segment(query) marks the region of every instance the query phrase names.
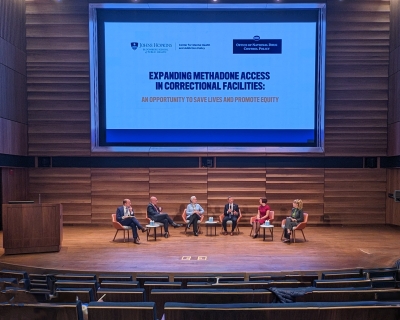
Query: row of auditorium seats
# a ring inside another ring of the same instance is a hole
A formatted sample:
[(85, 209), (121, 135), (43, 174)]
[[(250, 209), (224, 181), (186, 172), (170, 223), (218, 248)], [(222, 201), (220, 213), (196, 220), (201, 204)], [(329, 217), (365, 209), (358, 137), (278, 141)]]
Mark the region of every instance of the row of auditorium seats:
[[(257, 304), (257, 310), (249, 305), (253, 312), (258, 315), (284, 312), (272, 306), (277, 302), (289, 300), (302, 309), (300, 304), (309, 303), (315, 304), (316, 309), (319, 309), (318, 303), (342, 303), (348, 301), (356, 303), (369, 302), (369, 307), (378, 308), (374, 303), (388, 302), (396, 305), (400, 305), (399, 272), (397, 268), (368, 269), (350, 270), (313, 274), (251, 275), (247, 277), (240, 275), (177, 275), (171, 279), (167, 276), (139, 275), (134, 280), (132, 275), (121, 274), (109, 275), (83, 274), (28, 274), (22, 271), (8, 270), (0, 270), (0, 286), (2, 290), (0, 300), (2, 307), (7, 305), (18, 314), (20, 309), (11, 307), (17, 304), (34, 305), (41, 302), (37, 307), (43, 308), (50, 303), (52, 307), (50, 313), (59, 312), (63, 314), (71, 311), (71, 304), (76, 306), (78, 300), (90, 305), (88, 310), (93, 310), (92, 316), (102, 307), (107, 309), (108, 304), (119, 304), (114, 314), (124, 314), (128, 308), (143, 314), (139, 319), (161, 319), (165, 314), (165, 319), (177, 319), (196, 318), (191, 315), (195, 310), (208, 313), (210, 311), (204, 311), (203, 305), (210, 305), (212, 310), (217, 305), (223, 304), (222, 312), (225, 316), (232, 310), (240, 304)], [(119, 319), (119, 317), (105, 317), (108, 311), (101, 314), (101, 318), (92, 319)], [(103, 302), (95, 302), (105, 294)], [(391, 309), (385, 305), (381, 310)], [(80, 319), (78, 313), (75, 318)]]
[[(274, 303), (267, 304), (263, 303), (210, 304), (184, 303), (169, 302), (165, 304), (165, 313), (161, 319), (166, 320), (198, 320), (211, 319), (215, 320), (236, 319), (251, 319), (255, 320), (274, 319), (286, 320), (301, 319), (348, 320), (358, 319), (369, 320), (381, 319), (390, 320), (396, 320), (400, 318), (400, 303), (392, 302), (367, 301), (365, 302), (336, 302), (280, 304)], [(84, 320), (80, 302), (73, 304), (0, 304), (0, 320), (20, 319)], [(129, 319), (156, 320), (155, 304), (151, 302), (133, 303), (127, 303), (91, 302), (87, 308), (87, 320)]]

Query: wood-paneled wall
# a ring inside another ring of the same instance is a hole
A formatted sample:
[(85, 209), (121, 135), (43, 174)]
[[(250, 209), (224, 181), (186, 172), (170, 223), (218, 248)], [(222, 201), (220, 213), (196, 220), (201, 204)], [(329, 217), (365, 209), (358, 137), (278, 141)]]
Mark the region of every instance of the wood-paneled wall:
[[(387, 120), (389, 45), (389, 16), (390, 4), (389, 0), (357, 0), (347, 1), (327, 0), (326, 106), (325, 135), (326, 155), (357, 156), (385, 156), (387, 145)], [(27, 31), (28, 103), (29, 117), (29, 154), (37, 156), (75, 155), (86, 156), (90, 155), (89, 54), (88, 49), (88, 3), (105, 1), (71, 0), (59, 2), (48, 0), (27, 1), (26, 27)]]
[(28, 187), (27, 183), (28, 179), (28, 168), (1, 168), (2, 172), (1, 179), (2, 177), (2, 199), (3, 203), (8, 203), (8, 201), (21, 200), (28, 200)]
[(389, 94), (388, 117), (388, 155), (393, 156), (400, 155), (400, 94), (399, 96), (400, 88), (400, 5), (399, 1), (391, 1), (390, 8), (391, 6), (390, 23), (390, 43), (389, 78)]
[(26, 90), (26, 70), (25, 25), (25, 0), (0, 0), (0, 134), (0, 153), (16, 155), (27, 155), (27, 113)]
[[(392, 224), (400, 226), (400, 202), (395, 202), (393, 198), (386, 197), (386, 220), (388, 224)], [(392, 169), (387, 169), (387, 194), (393, 194), (395, 190), (400, 190), (400, 168), (396, 168)]]
[(343, 224), (360, 224), (367, 223), (385, 224), (386, 184), (386, 169), (309, 169), (287, 168), (247, 169), (238, 168), (228, 169), (207, 168), (191, 169), (113, 169), (33, 168), (29, 170), (30, 182), (29, 199), (37, 200), (40, 193), (42, 203), (63, 203), (64, 223), (103, 223), (110, 224), (112, 214), (125, 198), (130, 198), (136, 214), (141, 221), (145, 222), (146, 209), (150, 196), (157, 196), (160, 205), (177, 221), (181, 221), (181, 214), (189, 202), (190, 196), (195, 195), (206, 212), (206, 216), (213, 216), (216, 220), (221, 213), (229, 195), (235, 197), (235, 202), (240, 205), (243, 216), (241, 223), (245, 225), (249, 223), (249, 219), (257, 213), (258, 198), (266, 196), (278, 222), (287, 216), (291, 209), (293, 200), (301, 197), (304, 203), (304, 210), (310, 214), (310, 223), (316, 225)]

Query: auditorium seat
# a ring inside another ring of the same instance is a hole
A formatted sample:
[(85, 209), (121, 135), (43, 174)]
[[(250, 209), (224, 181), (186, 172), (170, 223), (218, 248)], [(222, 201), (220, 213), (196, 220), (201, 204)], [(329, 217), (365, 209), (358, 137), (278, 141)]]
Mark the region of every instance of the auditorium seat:
[(0, 278), (0, 290), (6, 289), (4, 288), (6, 287), (18, 287), (18, 280), (15, 278)]
[(93, 280), (97, 280), (96, 275), (94, 274), (56, 274), (54, 276), (56, 280), (69, 280), (80, 281)]
[(146, 299), (145, 301), (149, 301), (150, 293), (153, 289), (182, 289), (182, 283), (180, 282), (162, 282), (146, 281), (144, 284), (145, 293)]
[(59, 288), (90, 288), (92, 289), (94, 294), (96, 294), (98, 288), (98, 284), (96, 280), (75, 281), (72, 280), (59, 280), (55, 282), (55, 291)]
[(142, 288), (144, 288), (144, 284), (146, 281), (161, 282), (169, 282), (169, 276), (165, 275), (148, 275), (142, 274), (136, 276), (136, 281), (140, 282), (139, 283), (139, 287)]
[(129, 289), (138, 288), (139, 286), (139, 282), (137, 281), (119, 281), (103, 280), (100, 285), (101, 289), (102, 288)]
[(145, 300), (145, 289), (142, 288), (126, 289), (100, 288), (97, 292), (97, 295), (96, 300), (100, 299), (105, 293), (107, 295), (101, 299), (104, 301), (107, 302), (144, 302)]
[(365, 277), (362, 269), (358, 269), (356, 270), (348, 270), (338, 271), (326, 272), (322, 272), (321, 276), (321, 280), (330, 280), (341, 279), (354, 278), (358, 278)]
[(132, 275), (114, 274), (101, 274), (98, 276), (98, 280), (101, 285), (102, 281), (131, 281), (133, 280)]
[(80, 300), (79, 302), (71, 304), (45, 303), (41, 303), (29, 304), (25, 303), (15, 304), (0, 304), (0, 320), (26, 319), (33, 320), (83, 320), (82, 307)]
[[(157, 316), (160, 320), (164, 312), (163, 310), (165, 303), (170, 302), (199, 303), (226, 303), (226, 304), (247, 302), (262, 303), (271, 302), (273, 297), (271, 292), (261, 289), (254, 290), (250, 289), (153, 289), (150, 294), (150, 301), (156, 302)], [(166, 318), (170, 320), (175, 318)], [(208, 319), (207, 317), (203, 319)]]
[(95, 301), (95, 296), (94, 292), (92, 288), (60, 288), (60, 287), (56, 289), (55, 294), (51, 301), (53, 302), (66, 303), (72, 303), (76, 301), (76, 300), (80, 300), (83, 303), (88, 303), (92, 301)]
[(107, 302), (91, 302), (88, 306), (88, 319), (91, 320), (116, 320), (114, 319), (123, 320), (135, 319), (146, 320), (156, 320), (156, 313), (155, 306), (154, 302), (136, 302), (129, 303)]
[(287, 303), (283, 304), (279, 303), (261, 304), (250, 303), (232, 304), (201, 304), (179, 303), (167, 302), (164, 307), (165, 313), (165, 320), (184, 320), (188, 319), (195, 320), (202, 320), (206, 319), (221, 320), (231, 319), (240, 320), (246, 320), (250, 319), (254, 320), (277, 319), (282, 320), (305, 319), (344, 320), (351, 320), (355, 319), (372, 320), (382, 319), (389, 320), (396, 320), (400, 318), (400, 305), (393, 302), (386, 302), (366, 301), (368, 302), (310, 303)]
[(187, 282), (187, 288), (221, 288), (242, 289), (246, 288), (251, 289), (261, 289), (273, 287), (284, 288), (289, 288), (306, 287), (310, 284), (307, 282), (304, 283), (296, 280), (278, 280), (274, 281), (242, 281), (222, 282), (216, 283), (202, 282), (204, 283), (198, 282)]
[(336, 288), (355, 287), (371, 287), (372, 285), (370, 280), (369, 279), (359, 278), (350, 278), (346, 279), (320, 280), (315, 280), (313, 285), (317, 288)]
[(231, 274), (217, 275), (213, 274), (205, 275), (181, 275), (177, 274), (179, 275), (174, 276), (174, 281), (182, 282), (182, 288), (187, 288), (187, 283), (192, 282), (196, 282), (213, 284), (218, 282), (240, 281), (244, 281), (244, 276), (239, 274)]

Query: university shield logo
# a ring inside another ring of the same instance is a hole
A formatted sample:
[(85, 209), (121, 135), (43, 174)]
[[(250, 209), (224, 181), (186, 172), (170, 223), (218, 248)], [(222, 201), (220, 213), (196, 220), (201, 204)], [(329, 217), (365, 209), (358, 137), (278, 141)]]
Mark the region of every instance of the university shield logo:
[(131, 47), (134, 51), (135, 50), (138, 48), (138, 42), (131, 42)]

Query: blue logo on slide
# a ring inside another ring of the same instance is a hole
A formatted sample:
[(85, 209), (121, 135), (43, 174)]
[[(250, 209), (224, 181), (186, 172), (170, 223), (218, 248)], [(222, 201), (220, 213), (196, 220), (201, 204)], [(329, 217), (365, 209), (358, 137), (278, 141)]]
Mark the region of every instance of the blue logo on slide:
[(134, 51), (135, 50), (138, 48), (138, 42), (131, 42), (131, 47)]
[(260, 36), (254, 36), (253, 39), (255, 41), (259, 41), (260, 40)]

